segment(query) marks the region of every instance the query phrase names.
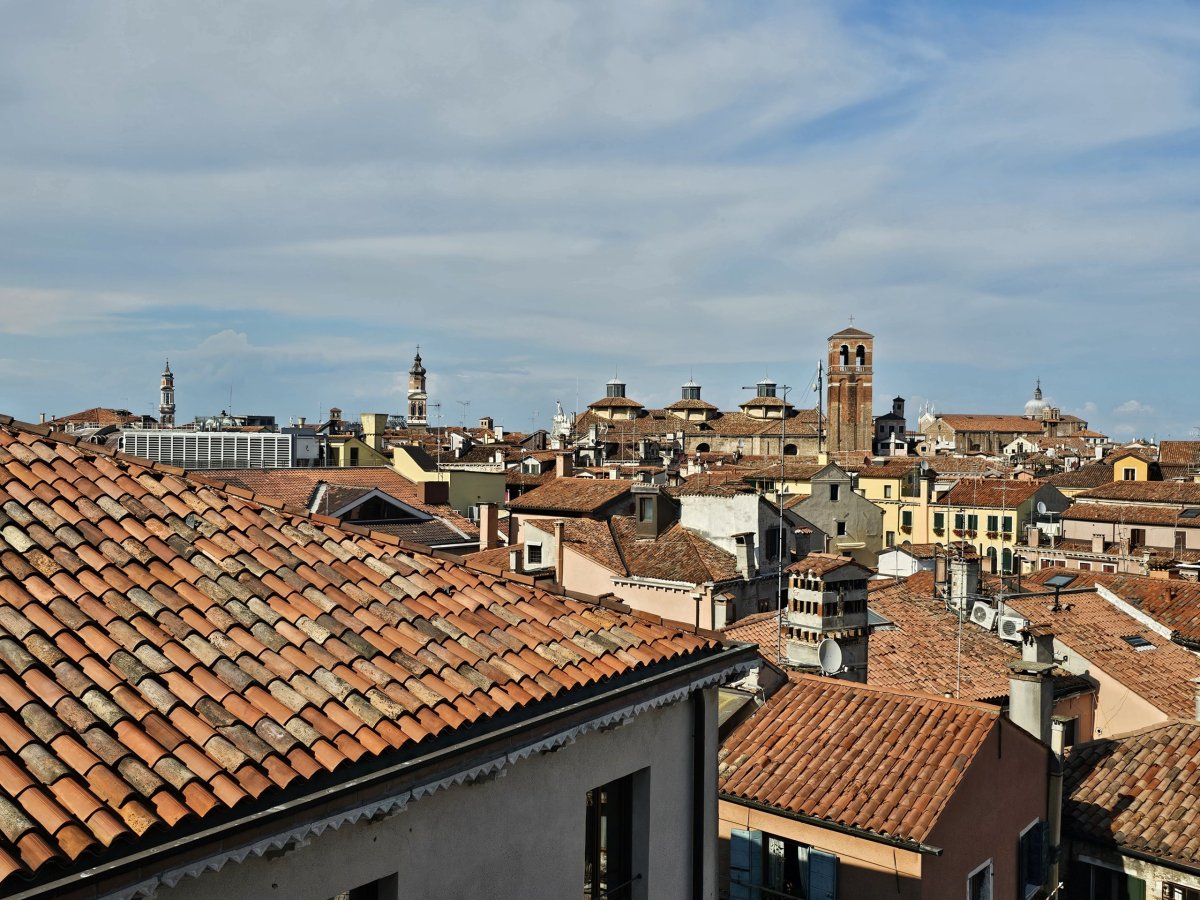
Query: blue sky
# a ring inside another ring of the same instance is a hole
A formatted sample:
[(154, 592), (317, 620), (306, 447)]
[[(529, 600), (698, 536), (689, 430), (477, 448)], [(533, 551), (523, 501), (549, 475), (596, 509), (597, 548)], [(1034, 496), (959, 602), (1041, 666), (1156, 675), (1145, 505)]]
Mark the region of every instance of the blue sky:
[(164, 1), (103, 4), (0, 2), (0, 369), (4, 412), (28, 419), (101, 405), (153, 412), (163, 357), (172, 359), (181, 418), (233, 410), (314, 418), (335, 404), (348, 412), (403, 410), (406, 371), (419, 342), (446, 422), (488, 413), (512, 430), (547, 425), (555, 403), (591, 402), (616, 371), (647, 406), (670, 402), (692, 373), (710, 400), (728, 408), (764, 373), (800, 388), (809, 382), (827, 335), (854, 321), (877, 336), (877, 413), (895, 393), (947, 412), (1019, 412), (1039, 376), (1051, 401), (1115, 436), (1191, 437), (1200, 419), (1189, 346), (1200, 316), (1200, 7), (1195, 4), (720, 3), (674, 0), (599, 3), (495, 2), (441, 4), (272, 2), (215, 5)]

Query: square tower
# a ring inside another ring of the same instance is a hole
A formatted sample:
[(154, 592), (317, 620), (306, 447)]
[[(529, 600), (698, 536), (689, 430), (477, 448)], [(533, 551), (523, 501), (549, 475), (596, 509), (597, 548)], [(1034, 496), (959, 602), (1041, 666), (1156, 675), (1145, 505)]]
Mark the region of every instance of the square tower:
[(873, 335), (849, 326), (829, 338), (828, 376), (828, 416), (827, 420), (828, 448), (831, 452), (851, 452), (868, 454), (872, 452), (873, 430), (872, 385), (873, 379)]

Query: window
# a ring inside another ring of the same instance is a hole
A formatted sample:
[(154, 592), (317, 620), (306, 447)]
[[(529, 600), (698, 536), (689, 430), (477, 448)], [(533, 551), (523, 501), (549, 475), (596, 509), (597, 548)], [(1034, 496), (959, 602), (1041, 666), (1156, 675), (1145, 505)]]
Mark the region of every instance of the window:
[(838, 502), (840, 498), (840, 485), (836, 484), (831, 484), (829, 487), (829, 498), (831, 502)]
[(359, 448), (353, 446), (349, 448), (349, 466), (359, 466)]
[(765, 531), (764, 548), (765, 556), (768, 562), (773, 562), (779, 559), (780, 555), (780, 540), (781, 534), (778, 526), (772, 526)]
[(1005, 515), (1002, 520), (1003, 532), (1009, 534), (1013, 533), (1013, 517)]
[(733, 829), (730, 840), (730, 900), (774, 900), (778, 897), (801, 897), (810, 900), (833, 900), (837, 898), (838, 856), (789, 839), (777, 837), (760, 831)]
[(964, 530), (965, 526), (965, 514), (962, 512), (956, 512), (954, 515), (954, 528), (957, 530)]
[(1013, 572), (1013, 551), (1009, 548), (1004, 548), (1001, 558), (1002, 560), (1002, 573), (1009, 574)]
[(935, 512), (933, 515), (933, 528), (939, 532), (944, 531), (945, 525), (945, 514), (941, 512)]
[(999, 528), (999, 515), (988, 515), (986, 520), (987, 524), (987, 531), (993, 533), (998, 532)]
[(652, 522), (654, 517), (653, 512), (653, 498), (649, 497), (640, 497), (638, 500), (638, 513), (639, 521), (644, 522)]
[(1064, 749), (1074, 746), (1078, 739), (1078, 717), (1064, 718), (1061, 719), (1063, 730), (1063, 743)]
[(1144, 880), (1126, 874), (1122, 871), (1072, 860), (1068, 881), (1070, 900), (1146, 900), (1146, 885)]
[(1163, 886), (1162, 900), (1200, 900), (1200, 890), (1164, 881)]
[(886, 531), (886, 537), (885, 544), (887, 547), (891, 547), (895, 546), (895, 531)]
[(529, 565), (540, 565), (542, 562), (542, 546), (539, 542), (538, 544), (526, 544), (526, 560)]
[(1020, 835), (1018, 857), (1018, 889), (1020, 900), (1027, 900), (1038, 893), (1046, 879), (1047, 841), (1048, 835), (1046, 822), (1039, 820), (1030, 824)]
[(1146, 542), (1146, 532), (1144, 528), (1131, 528), (1130, 531), (1129, 543), (1130, 549), (1135, 549), (1144, 546)]
[(972, 531), (978, 531), (978, 520), (979, 518), (977, 514), (967, 514), (967, 530)]
[(1102, 564), (1102, 570), (1104, 573), (1115, 574), (1116, 572), (1116, 564)]
[(1136, 469), (1132, 467), (1124, 467), (1123, 470), (1123, 480), (1136, 480)]
[(836, 536), (845, 536), (847, 533), (847, 527), (845, 521), (837, 521), (836, 524)]
[(892, 485), (884, 485), (883, 490), (883, 499), (891, 499), (892, 495)]
[(913, 513), (911, 509), (906, 509), (901, 511), (901, 527), (905, 530), (911, 530), (913, 523)]
[(967, 900), (992, 900), (992, 862), (990, 859), (971, 873), (967, 880)]
[(583, 897), (587, 900), (629, 900), (633, 895), (633, 883), (642, 879), (641, 871), (635, 872), (634, 859), (634, 775), (629, 775), (588, 791), (586, 797), (584, 880)]
[(1091, 571), (1092, 567), (1091, 562), (1087, 562), (1079, 561), (1078, 566), (1079, 570), (1084, 571)]

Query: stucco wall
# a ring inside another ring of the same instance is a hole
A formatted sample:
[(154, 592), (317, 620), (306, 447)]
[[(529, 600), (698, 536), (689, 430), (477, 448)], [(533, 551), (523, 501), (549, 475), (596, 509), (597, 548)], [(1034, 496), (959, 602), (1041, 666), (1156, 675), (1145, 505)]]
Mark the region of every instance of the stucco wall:
[(993, 898), (1017, 898), (1019, 834), (1035, 820), (1046, 820), (1049, 749), (1004, 719), (982, 744), (926, 842), (943, 850), (942, 855), (925, 861), (922, 896), (930, 898), (966, 897), (968, 874), (990, 858), (993, 865)]
[(729, 881), (729, 840), (733, 828), (758, 830), (820, 849), (838, 856), (838, 896), (844, 898), (898, 898), (912, 900), (922, 897), (920, 882), (923, 859), (915, 852), (796, 821), (721, 799), (719, 806), (719, 844), (720, 880), (723, 892), (727, 889)]
[[(635, 722), (607, 732), (591, 733), (555, 752), (538, 754), (511, 765), (501, 777), (473, 785), (453, 787), (418, 800), (401, 813), (377, 823), (362, 823), (323, 833), (308, 844), (274, 860), (255, 857), (158, 891), (159, 900), (255, 898), (262, 900), (325, 900), (340, 892), (397, 873), (396, 892), (385, 900), (486, 897), (558, 900), (582, 896), (586, 791), (609, 781), (648, 768), (648, 860), (635, 897), (691, 898), (692, 770), (692, 704), (683, 701), (639, 716)], [(715, 786), (715, 726), (707, 744), (708, 784)], [(710, 835), (715, 833), (715, 793), (709, 793), (705, 815)], [(715, 847), (710, 841), (708, 894), (714, 897)], [(705, 699), (709, 723), (715, 723), (715, 694), (710, 690)]]

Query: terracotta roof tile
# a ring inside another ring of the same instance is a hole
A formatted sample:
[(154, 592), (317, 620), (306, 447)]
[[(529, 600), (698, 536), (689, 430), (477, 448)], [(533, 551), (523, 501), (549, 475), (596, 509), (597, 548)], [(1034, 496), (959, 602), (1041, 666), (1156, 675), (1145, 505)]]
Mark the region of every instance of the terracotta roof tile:
[(1084, 492), (1078, 495), (1079, 502), (1092, 500), (1115, 501), (1124, 501), (1130, 503), (1160, 503), (1181, 506), (1200, 505), (1200, 483), (1167, 481), (1116, 481)]
[(1064, 828), (1069, 834), (1105, 846), (1191, 867), (1200, 866), (1200, 830), (1196, 826), (1196, 811), (1200, 806), (1200, 724), (1193, 720), (1175, 720), (1127, 734), (1075, 745), (1066, 760), (1064, 782)]
[[(1200, 676), (1200, 658), (1147, 627), (1096, 593), (1071, 595), (1058, 612), (1051, 611), (1047, 597), (1013, 598), (1005, 602), (1033, 625), (1053, 631), (1056, 640), (1071, 648), (1078, 655), (1169, 716), (1192, 716), (1195, 710), (1193, 686), (1188, 682)], [(1137, 636), (1154, 646), (1154, 650), (1137, 650), (1121, 637)]]
[[(883, 836), (918, 842), (926, 839), (986, 737), (1001, 724), (997, 707), (810, 676), (798, 675), (776, 693), (749, 719), (737, 727), (722, 743), (719, 758), (719, 790), (726, 798), (747, 800)], [(958, 742), (957, 753), (948, 752), (953, 742)]]
[(509, 502), (508, 509), (516, 511), (545, 512), (594, 513), (627, 497), (631, 490), (631, 482), (624, 480), (576, 478), (556, 478), (536, 488)]
[(428, 737), (505, 714), (585, 684), (684, 655), (714, 652), (716, 641), (512, 583), (398, 545), (393, 537), (338, 526), (332, 519), (249, 500), (250, 490), (231, 490), (89, 446), (71, 446), (23, 426), (0, 426), (0, 506), (4, 511), (0, 572), (0, 885), (56, 861), (83, 859), (92, 850), (149, 836), (185, 820), (225, 816), (253, 797), (268, 798), (362, 758), (389, 755), (399, 759)]

